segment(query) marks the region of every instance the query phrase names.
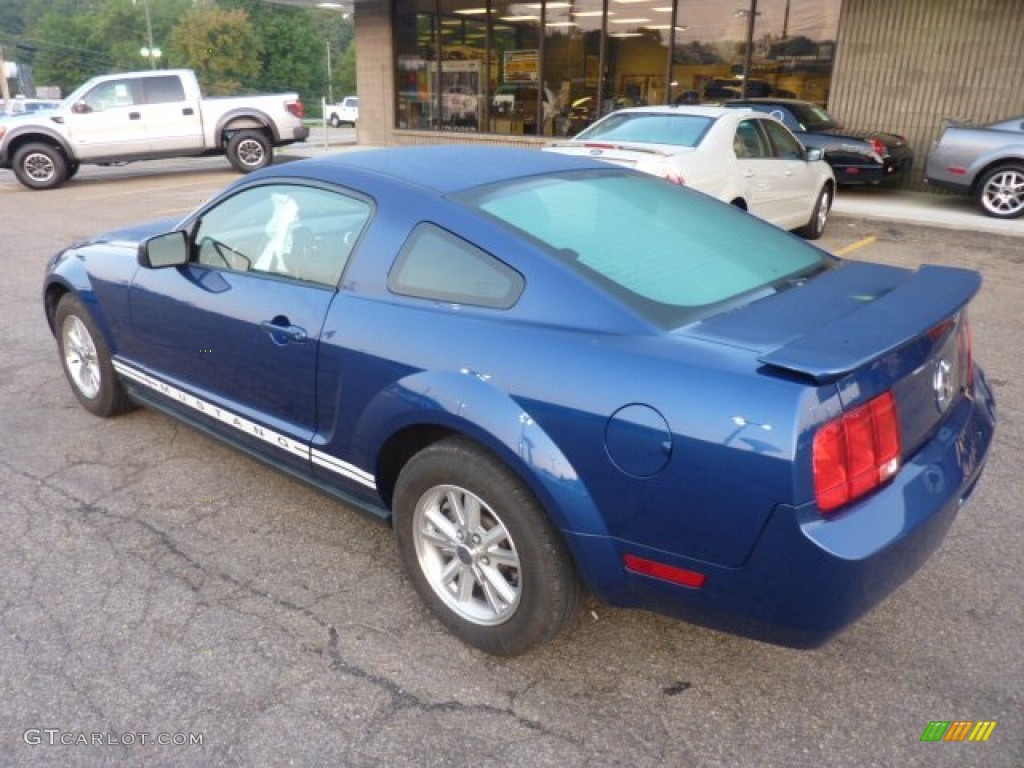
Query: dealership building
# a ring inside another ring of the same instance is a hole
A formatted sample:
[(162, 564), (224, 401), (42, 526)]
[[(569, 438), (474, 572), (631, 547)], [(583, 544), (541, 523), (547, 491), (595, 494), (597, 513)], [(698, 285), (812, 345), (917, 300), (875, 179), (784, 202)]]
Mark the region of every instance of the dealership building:
[(787, 96), (818, 102), (848, 128), (883, 129), (906, 136), (916, 153), (915, 171), (908, 183), (921, 186), (924, 159), (946, 118), (987, 122), (1024, 113), (1024, 0), (606, 0), (354, 0), (358, 89), (360, 99), (359, 144), (401, 145), (439, 142), (538, 145), (574, 133), (600, 114), (628, 105), (713, 102), (743, 94)]

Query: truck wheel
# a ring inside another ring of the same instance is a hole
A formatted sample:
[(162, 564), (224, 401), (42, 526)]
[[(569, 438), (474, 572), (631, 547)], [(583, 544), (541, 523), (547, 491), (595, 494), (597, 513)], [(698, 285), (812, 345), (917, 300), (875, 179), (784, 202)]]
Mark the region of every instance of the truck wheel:
[(14, 155), (12, 168), (19, 182), (30, 189), (39, 190), (57, 187), (68, 178), (68, 163), (62, 152), (55, 147), (42, 143), (30, 143), (19, 148)]
[(336, 128), (343, 124), (336, 113), (331, 115), (329, 119), (329, 123), (331, 126)]
[(978, 205), (985, 214), (994, 218), (1011, 219), (1024, 215), (1024, 166), (1016, 164), (998, 166), (990, 171), (979, 181), (976, 192)]
[(227, 157), (234, 168), (242, 173), (248, 173), (270, 165), (273, 157), (271, 144), (263, 133), (255, 130), (243, 130), (234, 134), (227, 144)]

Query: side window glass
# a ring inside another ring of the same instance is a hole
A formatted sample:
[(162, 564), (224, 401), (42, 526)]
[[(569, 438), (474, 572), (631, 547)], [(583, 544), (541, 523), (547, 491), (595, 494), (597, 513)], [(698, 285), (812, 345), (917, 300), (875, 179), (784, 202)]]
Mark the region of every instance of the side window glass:
[(353, 249), (371, 214), (371, 205), (364, 200), (319, 188), (280, 184), (255, 187), (240, 192), (204, 214), (195, 231), (194, 259), (205, 266), (271, 275), (336, 287)]
[(771, 141), (775, 156), (786, 160), (799, 160), (804, 158), (804, 149), (802, 144), (784, 127), (774, 121), (764, 120), (763, 126)]
[(523, 291), (524, 278), (510, 267), (484, 251), (434, 225), (425, 223), (417, 226), (403, 247), (389, 275), (389, 287), (393, 292), (408, 296), (446, 302), (501, 309), (512, 307)]
[(738, 125), (734, 143), (734, 148), (738, 158), (755, 159), (769, 157), (771, 154), (766, 144), (765, 138), (758, 128), (758, 121), (752, 120), (744, 120)]
[(144, 77), (144, 88), (147, 103), (152, 104), (181, 102), (185, 100), (185, 94), (180, 78), (175, 75)]
[(133, 106), (136, 102), (132, 80), (124, 81), (109, 81), (99, 84), (88, 92), (82, 100), (88, 105), (88, 111), (96, 112), (118, 107)]

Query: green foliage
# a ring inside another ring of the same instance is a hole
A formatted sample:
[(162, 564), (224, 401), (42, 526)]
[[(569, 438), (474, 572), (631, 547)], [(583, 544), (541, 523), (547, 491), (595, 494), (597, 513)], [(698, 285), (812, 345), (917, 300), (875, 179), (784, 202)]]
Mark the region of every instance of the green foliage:
[(250, 22), (248, 14), (243, 10), (224, 10), (213, 8), (196, 7), (189, 11), (171, 33), (171, 48), (174, 58), (185, 66), (195, 70), (205, 93), (209, 95), (230, 95), (243, 89), (243, 85), (253, 81), (260, 73), (261, 43)]
[[(330, 91), (335, 100), (355, 92), (354, 28), (351, 20), (336, 12), (276, 4), (262, 0), (15, 0), (0, 0), (0, 40), (12, 61), (15, 47), (22, 63), (31, 64), (37, 85), (59, 85), (65, 94), (94, 75), (148, 68), (150, 62), (141, 56), (140, 48), (150, 46), (145, 13), (148, 6), (154, 46), (163, 52), (156, 66), (195, 68), (206, 93), (213, 94), (296, 91), (313, 111)], [(327, 49), (330, 48), (331, 78), (328, 85)]]

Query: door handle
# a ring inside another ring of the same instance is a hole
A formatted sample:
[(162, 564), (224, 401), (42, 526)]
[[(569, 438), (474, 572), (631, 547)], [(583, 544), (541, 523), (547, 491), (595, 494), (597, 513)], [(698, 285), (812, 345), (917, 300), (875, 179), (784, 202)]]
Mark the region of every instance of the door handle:
[(187, 107), (182, 110), (183, 115), (190, 116), (194, 114), (194, 109), (190, 107)]
[(140, 120), (142, 115), (138, 112), (130, 112), (129, 115), (129, 119), (132, 120)]
[(305, 329), (299, 326), (291, 325), (287, 318), (278, 316), (271, 321), (265, 321), (261, 323), (261, 328), (269, 332), (275, 343), (283, 345), (292, 342), (302, 343), (308, 340), (308, 335)]
[(748, 170), (744, 170), (742, 175), (746, 178), (753, 178), (755, 175), (754, 171)]

